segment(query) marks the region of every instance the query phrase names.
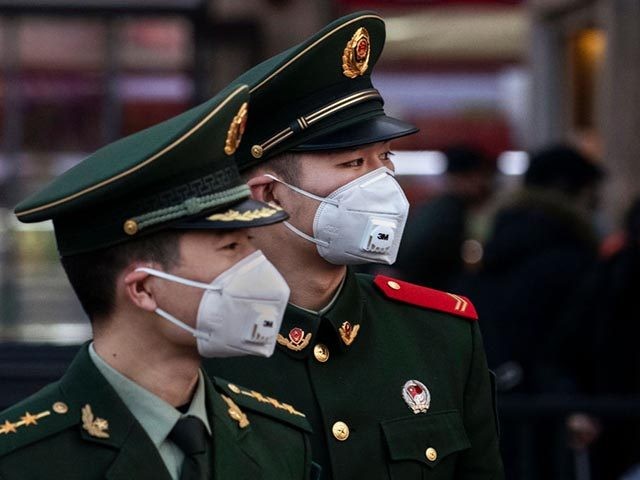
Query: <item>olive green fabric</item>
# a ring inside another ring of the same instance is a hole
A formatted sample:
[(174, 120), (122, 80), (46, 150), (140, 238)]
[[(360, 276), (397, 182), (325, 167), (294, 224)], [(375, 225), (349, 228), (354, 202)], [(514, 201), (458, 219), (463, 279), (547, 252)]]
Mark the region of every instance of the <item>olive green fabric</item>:
[[(382, 51), (386, 36), (384, 21), (374, 12), (357, 12), (336, 20), (303, 42), (269, 59), (246, 72), (235, 80), (231, 85), (244, 84), (249, 85), (252, 112), (247, 124), (244, 140), (236, 156), (241, 172), (281, 152), (292, 149), (305, 149), (304, 144), (349, 127), (383, 118), (384, 131), (373, 129), (358, 140), (359, 144), (371, 143), (412, 133), (418, 130), (413, 126), (386, 116), (383, 107), (383, 100), (372, 84), (371, 74)], [(368, 33), (369, 57), (366, 69), (351, 78), (344, 73), (345, 54), (354, 48), (347, 46), (361, 27)], [(312, 121), (308, 116), (354, 94), (352, 100)], [(266, 142), (287, 128), (291, 129), (284, 140), (271, 147), (266, 146)], [(344, 148), (346, 145), (333, 145), (329, 143), (321, 146), (315, 145), (314, 149)], [(263, 153), (257, 157), (252, 151), (257, 146), (265, 147)]]
[[(306, 414), (315, 432), (312, 439), (314, 461), (322, 466), (323, 479), (349, 480), (368, 478), (379, 480), (450, 479), (503, 479), (490, 375), (485, 359), (478, 322), (390, 300), (373, 285), (372, 277), (349, 272), (339, 298), (329, 310), (319, 316), (289, 305), (280, 333), (286, 339), (291, 329), (297, 327), (312, 335), (308, 346), (297, 352), (280, 344), (270, 359), (248, 358), (206, 360), (204, 365), (205, 371), (231, 377), (259, 388), (270, 389), (279, 399), (300, 407)], [(402, 397), (403, 385), (409, 380), (417, 380), (426, 385), (431, 395), (431, 405), (426, 413), (414, 414)], [(360, 329), (349, 347), (340, 339), (339, 330), (345, 320)], [(351, 433), (345, 441), (339, 441), (332, 435), (332, 425), (338, 421), (346, 422)], [(324, 364), (316, 360), (312, 351), (318, 343), (326, 345), (331, 355)], [(426, 458), (426, 448), (436, 449), (437, 457), (433, 462)]]
[[(192, 228), (227, 228), (233, 218), (244, 220), (235, 228), (256, 226), (283, 220), (283, 211), (255, 202), (242, 206), (249, 195), (249, 188), (241, 181), (233, 156), (236, 143), (240, 141), (247, 115), (248, 87), (243, 85), (233, 85), (207, 102), (164, 122), (105, 146), (20, 203), (15, 210), (18, 219), (26, 223), (53, 219), (59, 252), (63, 255), (72, 255), (109, 246), (192, 219), (202, 218), (233, 205), (237, 215), (224, 217), (225, 221), (209, 222)], [(240, 216), (250, 210), (249, 215)]]
[[(0, 413), (0, 428), (7, 422), (17, 422), (28, 413), (34, 415), (50, 412), (33, 424), (18, 426), (15, 433), (0, 433), (0, 480), (49, 480), (53, 478), (68, 480), (172, 480), (153, 443), (113, 389), (99, 372), (91, 360), (85, 345), (60, 381), (50, 385), (26, 400)], [(279, 480), (308, 478), (310, 466), (310, 452), (305, 433), (309, 425), (301, 425), (299, 418), (292, 422), (283, 421), (280, 411), (273, 415), (267, 410), (253, 410), (248, 406), (240, 406), (250, 422), (244, 429), (229, 414), (229, 407), (222, 397), (223, 392), (206, 380), (207, 409), (213, 433), (214, 478), (218, 480), (267, 479)], [(106, 420), (108, 437), (102, 438), (91, 435), (83, 426), (82, 408), (90, 406), (96, 422), (98, 418)], [(56, 403), (63, 402), (69, 408), (65, 413)]]

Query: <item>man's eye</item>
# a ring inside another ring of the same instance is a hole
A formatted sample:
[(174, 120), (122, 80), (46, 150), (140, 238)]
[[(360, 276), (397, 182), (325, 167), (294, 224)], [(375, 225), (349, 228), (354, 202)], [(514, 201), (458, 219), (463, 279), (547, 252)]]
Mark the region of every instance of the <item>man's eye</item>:
[(237, 242), (233, 242), (224, 246), (223, 249), (232, 251), (236, 249), (239, 245), (239, 243)]
[(390, 161), (392, 156), (396, 155), (391, 151), (389, 151), (382, 153), (380, 156), (381, 160), (386, 161)]
[(341, 164), (341, 166), (346, 167), (358, 167), (363, 165), (364, 161), (364, 159), (360, 158)]

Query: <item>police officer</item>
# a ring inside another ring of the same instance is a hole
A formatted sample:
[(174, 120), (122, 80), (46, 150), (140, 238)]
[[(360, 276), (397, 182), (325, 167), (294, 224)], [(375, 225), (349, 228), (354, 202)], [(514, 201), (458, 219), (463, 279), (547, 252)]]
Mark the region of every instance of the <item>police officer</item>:
[(93, 341), (83, 346), (62, 379), (0, 414), (0, 476), (3, 480), (78, 479), (194, 480), (205, 479), (308, 479), (310, 464), (306, 416), (291, 405), (218, 378), (209, 379), (200, 372), (201, 356), (271, 355), (289, 291), (281, 275), (249, 242), (247, 229), (281, 221), (287, 216), (281, 209), (248, 199), (249, 188), (241, 182), (233, 157), (246, 122), (248, 87), (236, 86), (180, 116), (102, 148), (16, 207), (19, 220), (31, 223), (52, 218), (62, 262), (70, 281), (93, 325)]
[(322, 479), (494, 479), (502, 477), (491, 385), (474, 306), (465, 298), (382, 276), (356, 275), (348, 266), (360, 263), (394, 263), (408, 211), (408, 203), (394, 176), (389, 140), (416, 132), (416, 127), (385, 115), (382, 97), (372, 84), (370, 75), (383, 47), (385, 36), (384, 22), (377, 14), (365, 12), (342, 17), (302, 43), (249, 70), (237, 80), (249, 84), (253, 111), (237, 158), (256, 199), (287, 209), (290, 221), (255, 231), (255, 241), (282, 273), (292, 290), (274, 357), (267, 359), (250, 358), (214, 360), (204, 367), (269, 389), (305, 410), (314, 430), (312, 441), (314, 462), (322, 469)]

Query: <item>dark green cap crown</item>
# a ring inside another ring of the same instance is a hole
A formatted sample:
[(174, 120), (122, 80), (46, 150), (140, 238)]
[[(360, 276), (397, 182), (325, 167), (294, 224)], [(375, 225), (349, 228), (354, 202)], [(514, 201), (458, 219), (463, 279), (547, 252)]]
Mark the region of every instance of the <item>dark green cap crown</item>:
[[(43, 189), (20, 203), (15, 210), (17, 217), (25, 223), (53, 219), (58, 248), (62, 255), (70, 255), (102, 248), (168, 227), (215, 228), (254, 226), (282, 219), (283, 211), (257, 202), (247, 201), (249, 189), (240, 179), (233, 155), (240, 141), (247, 118), (248, 87), (244, 85), (234, 85), (210, 100), (176, 117), (103, 147), (57, 178)], [(216, 213), (231, 206), (231, 211)]]
[(414, 126), (385, 115), (382, 98), (371, 82), (371, 73), (382, 51), (385, 40), (385, 27), (382, 18), (373, 12), (358, 12), (336, 20), (305, 41), (261, 63), (235, 80), (231, 85), (246, 84), (250, 86), (252, 115), (248, 122), (244, 141), (238, 151), (237, 158), (240, 170), (244, 170), (286, 150), (320, 150), (346, 148), (403, 136), (418, 131)]

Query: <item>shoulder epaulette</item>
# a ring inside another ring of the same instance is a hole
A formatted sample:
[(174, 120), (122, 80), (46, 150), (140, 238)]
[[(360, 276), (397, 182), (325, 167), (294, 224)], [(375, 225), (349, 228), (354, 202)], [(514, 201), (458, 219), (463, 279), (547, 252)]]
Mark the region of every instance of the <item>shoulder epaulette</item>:
[(473, 321), (478, 319), (477, 313), (472, 303), (465, 297), (413, 284), (382, 275), (378, 275), (373, 279), (374, 283), (381, 291), (386, 296), (391, 299), (409, 304), (455, 315)]
[(213, 383), (218, 387), (236, 403), (242, 407), (252, 410), (277, 419), (309, 432), (313, 431), (304, 413), (300, 412), (291, 405), (283, 402), (249, 388), (243, 387), (218, 377), (213, 377)]
[(0, 456), (5, 455), (17, 449), (36, 442), (61, 431), (79, 422), (78, 417), (70, 412), (67, 404), (60, 400), (60, 391), (57, 384), (52, 384), (16, 405), (0, 413)]

